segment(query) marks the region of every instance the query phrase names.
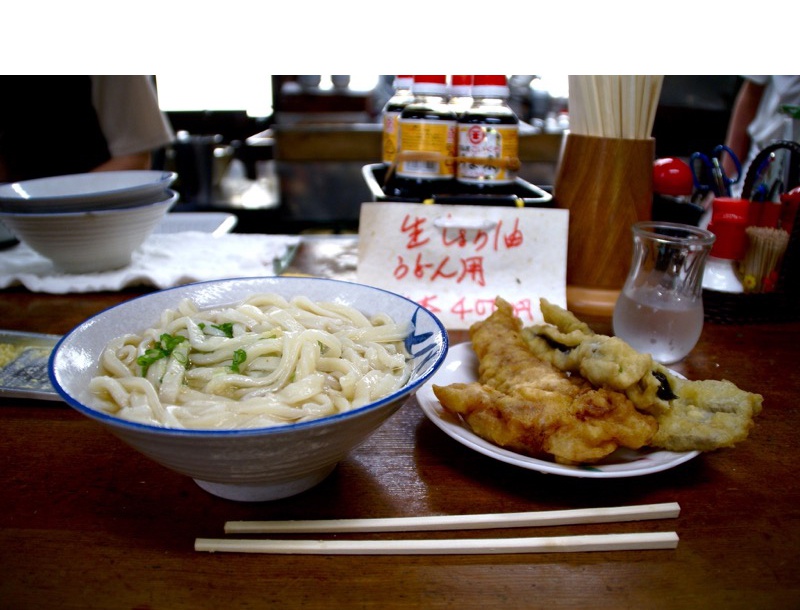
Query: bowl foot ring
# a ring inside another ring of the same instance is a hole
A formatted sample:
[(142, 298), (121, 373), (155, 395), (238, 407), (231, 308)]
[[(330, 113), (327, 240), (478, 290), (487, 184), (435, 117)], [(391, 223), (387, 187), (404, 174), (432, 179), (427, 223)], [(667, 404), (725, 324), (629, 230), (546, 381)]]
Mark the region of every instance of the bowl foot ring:
[(195, 483), (202, 489), (215, 496), (230, 500), (246, 502), (272, 501), (296, 495), (314, 487), (325, 479), (335, 469), (336, 463), (313, 472), (301, 478), (275, 483), (251, 484), (226, 484), (194, 479)]

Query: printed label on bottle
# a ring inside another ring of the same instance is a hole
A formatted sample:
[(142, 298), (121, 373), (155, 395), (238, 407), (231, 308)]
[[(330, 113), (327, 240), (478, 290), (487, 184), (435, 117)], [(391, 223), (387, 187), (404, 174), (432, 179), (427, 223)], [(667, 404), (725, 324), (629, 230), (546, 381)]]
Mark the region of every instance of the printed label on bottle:
[(383, 115), (382, 159), (384, 163), (391, 164), (395, 160), (398, 142), (399, 122), (400, 112), (386, 111)]
[(400, 123), (400, 146), (403, 156), (397, 163), (397, 175), (406, 178), (419, 178), (428, 179), (451, 178), (455, 177), (455, 167), (454, 160), (456, 149), (456, 121), (420, 121), (412, 119), (403, 119)]
[[(509, 162), (515, 166), (518, 161), (518, 125), (463, 124), (458, 126), (458, 157), (471, 159), (470, 161), (458, 163), (458, 179), (463, 182), (478, 183), (509, 183), (515, 180), (516, 172), (509, 168)], [(479, 162), (484, 159), (497, 161), (493, 164)]]

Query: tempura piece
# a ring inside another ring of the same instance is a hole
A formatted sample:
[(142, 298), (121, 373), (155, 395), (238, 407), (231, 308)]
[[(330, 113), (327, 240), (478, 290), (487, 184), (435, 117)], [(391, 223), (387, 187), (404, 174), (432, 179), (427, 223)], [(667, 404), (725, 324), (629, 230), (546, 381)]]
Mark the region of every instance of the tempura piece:
[(564, 372), (579, 373), (596, 387), (623, 391), (639, 410), (654, 415), (660, 425), (651, 442), (653, 446), (675, 451), (697, 450), (706, 451), (732, 446), (746, 438), (754, 424), (753, 419), (762, 409), (763, 396), (741, 390), (729, 381), (688, 381), (675, 376), (665, 367), (653, 361), (649, 354), (641, 354), (619, 338), (596, 334), (569, 312), (542, 299), (541, 306), (545, 323), (523, 329), (522, 334), (532, 352)]
[(652, 411), (659, 423), (659, 430), (651, 441), (651, 445), (674, 451), (685, 451), (692, 450), (709, 451), (726, 447), (731, 447), (747, 438), (754, 424), (754, 418), (762, 409), (763, 396), (744, 391), (728, 380), (707, 380), (687, 381), (670, 375), (669, 379), (676, 397), (668, 402), (668, 407), (664, 409), (656, 407)]
[(444, 387), (434, 385), (433, 391), (445, 409), (461, 415), (476, 434), (503, 447), (533, 456), (554, 456), (557, 462), (567, 464), (599, 461), (619, 447), (637, 449), (647, 444), (658, 429), (654, 417), (637, 412), (633, 405), (623, 394), (605, 389), (595, 389), (586, 381), (576, 376), (567, 376), (550, 364), (534, 356), (525, 344), (521, 334), (522, 322), (514, 315), (511, 305), (498, 297), (496, 310), (489, 318), (473, 325), (470, 330), (473, 348), (479, 359), (479, 381), (468, 384), (454, 384)]
[(624, 392), (640, 410), (649, 411), (654, 404), (665, 409), (668, 405), (662, 400), (673, 397), (672, 393), (662, 391), (662, 379), (653, 374), (656, 365), (650, 354), (641, 354), (619, 338), (597, 334), (570, 312), (544, 299), (539, 300), (545, 323), (524, 328), (521, 333), (530, 350), (539, 358), (552, 364), (561, 371), (579, 374), (595, 386)]

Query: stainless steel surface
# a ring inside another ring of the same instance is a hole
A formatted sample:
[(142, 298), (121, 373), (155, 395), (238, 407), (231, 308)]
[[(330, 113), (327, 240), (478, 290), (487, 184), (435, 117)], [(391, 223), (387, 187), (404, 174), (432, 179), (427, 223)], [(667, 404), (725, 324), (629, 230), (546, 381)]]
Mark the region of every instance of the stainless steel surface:
[(285, 273), (290, 274), (311, 275), (319, 277), (328, 277), (348, 281), (355, 281), (358, 261), (358, 236), (354, 234), (334, 235), (325, 234), (321, 235), (303, 235), (302, 241), (291, 264), (286, 268)]
[(50, 400), (61, 400), (51, 385), (48, 374), (48, 360), (53, 348), (61, 337), (57, 335), (0, 330), (0, 397), (14, 397)]

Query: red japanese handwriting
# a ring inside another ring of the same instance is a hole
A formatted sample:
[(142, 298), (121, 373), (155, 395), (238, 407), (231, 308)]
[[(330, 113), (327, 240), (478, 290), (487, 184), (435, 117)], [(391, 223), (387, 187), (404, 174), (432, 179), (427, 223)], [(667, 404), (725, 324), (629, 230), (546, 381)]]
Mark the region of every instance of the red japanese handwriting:
[[(448, 307), (438, 303), (440, 296), (435, 294), (426, 294), (416, 301), (434, 314), (443, 312), (443, 307), (447, 307), (449, 313), (453, 314), (463, 321), (472, 318), (482, 319), (489, 316), (496, 308), (494, 299), (461, 297)], [(515, 314), (525, 322), (534, 322), (534, 315), (532, 301), (528, 298), (523, 298), (512, 304)]]
[(433, 282), (439, 280), (451, 280), (458, 284), (466, 282), (473, 283), (483, 287), (487, 284), (484, 275), (483, 258), (479, 256), (462, 258), (453, 258), (446, 256), (437, 262), (431, 262), (423, 257), (423, 253), (419, 253), (412, 259), (407, 261), (402, 255), (397, 255), (397, 262), (393, 274), (396, 279), (401, 280), (412, 274), (414, 278), (421, 280), (429, 280)]
[[(504, 225), (502, 220), (498, 221), (491, 230), (460, 228), (445, 229), (441, 231), (441, 244), (446, 248), (461, 250), (469, 248), (475, 252), (475, 256), (451, 256), (446, 254), (440, 258), (436, 255), (419, 253), (414, 257), (408, 258), (399, 254), (393, 273), (396, 280), (411, 278), (424, 281), (451, 281), (457, 284), (470, 283), (485, 287), (484, 258), (476, 254), (485, 249), (489, 252), (520, 247), (525, 240), (519, 225), (519, 219), (515, 219), (509, 230)], [(432, 242), (427, 232), (427, 218), (407, 214), (401, 222), (400, 231), (408, 237), (405, 246), (406, 250), (418, 249)]]
[(426, 218), (413, 217), (406, 215), (401, 224), (401, 232), (408, 235), (408, 241), (406, 245), (406, 249), (412, 249), (420, 247), (426, 244), (431, 240), (427, 237), (423, 238), (424, 226), (426, 222)]
[(515, 219), (514, 224), (510, 230), (506, 231), (502, 220), (499, 220), (491, 230), (459, 228), (446, 229), (442, 231), (442, 244), (446, 247), (453, 247), (462, 248), (473, 247), (477, 253), (488, 247), (494, 251), (519, 247), (523, 244), (523, 234), (519, 227), (519, 220)]
[[(488, 248), (494, 251), (517, 248), (523, 245), (524, 239), (523, 233), (519, 227), (519, 219), (515, 219), (513, 225), (510, 229), (506, 229), (502, 220), (498, 221), (491, 230), (468, 228), (450, 228), (441, 230), (441, 242), (445, 247), (464, 248), (472, 248), (476, 253)], [(401, 232), (407, 236), (406, 249), (410, 250), (421, 247), (429, 243), (431, 238), (427, 236), (426, 227), (427, 219), (410, 215), (405, 215), (400, 227)]]

